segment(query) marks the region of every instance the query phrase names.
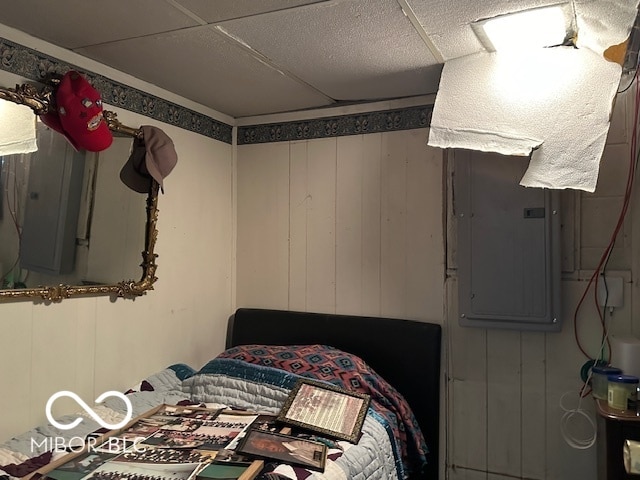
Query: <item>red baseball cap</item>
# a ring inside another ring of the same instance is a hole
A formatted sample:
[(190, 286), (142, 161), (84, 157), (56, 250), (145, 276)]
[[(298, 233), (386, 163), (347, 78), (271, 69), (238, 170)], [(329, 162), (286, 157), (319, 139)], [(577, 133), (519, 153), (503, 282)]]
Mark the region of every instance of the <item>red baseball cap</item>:
[(49, 127), (63, 134), (76, 150), (84, 149), (95, 152), (101, 151), (109, 147), (113, 141), (113, 137), (106, 122), (103, 117), (102, 101), (99, 93), (78, 71), (69, 71), (63, 77), (55, 93), (56, 111), (45, 114), (40, 116), (41, 120)]

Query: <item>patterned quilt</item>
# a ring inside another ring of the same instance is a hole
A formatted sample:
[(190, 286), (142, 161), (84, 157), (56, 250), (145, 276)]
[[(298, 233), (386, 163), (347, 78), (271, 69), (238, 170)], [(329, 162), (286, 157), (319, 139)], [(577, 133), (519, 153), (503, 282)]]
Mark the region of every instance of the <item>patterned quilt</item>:
[(305, 377), (327, 382), (348, 390), (365, 393), (371, 396), (371, 406), (375, 412), (385, 419), (393, 433), (393, 437), (398, 439), (398, 461), (402, 463), (401, 470), (407, 474), (422, 471), (426, 463), (427, 447), (417, 421), (405, 399), (387, 382), (359, 357), (329, 346), (318, 345), (288, 346), (245, 345), (228, 349), (200, 370), (200, 374), (215, 370), (220, 359), (226, 358), (279, 369)]

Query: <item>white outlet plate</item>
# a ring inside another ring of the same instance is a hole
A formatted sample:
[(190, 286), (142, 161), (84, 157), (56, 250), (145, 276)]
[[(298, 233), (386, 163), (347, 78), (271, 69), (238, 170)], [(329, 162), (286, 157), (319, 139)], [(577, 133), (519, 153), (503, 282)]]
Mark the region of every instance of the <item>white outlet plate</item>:
[[(618, 308), (623, 306), (623, 300), (624, 282), (622, 277), (607, 276), (603, 277), (601, 274), (598, 278), (598, 300), (601, 307)], [(606, 279), (606, 286), (605, 283), (605, 277)]]

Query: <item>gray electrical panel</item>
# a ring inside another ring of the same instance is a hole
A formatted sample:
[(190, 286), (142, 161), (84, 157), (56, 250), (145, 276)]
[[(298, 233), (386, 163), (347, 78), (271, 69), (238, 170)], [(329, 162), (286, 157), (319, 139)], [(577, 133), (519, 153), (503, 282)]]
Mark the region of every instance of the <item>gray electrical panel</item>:
[(457, 225), (457, 247), (459, 322), (464, 326), (551, 331), (559, 331), (561, 327), (560, 279), (561, 275), (559, 191), (555, 190), (522, 187), (518, 184), (528, 165), (529, 158), (460, 150), (454, 152), (453, 207)]
[(63, 274), (72, 272), (75, 264), (76, 234), (83, 182), (85, 151), (75, 151), (62, 135), (47, 129), (38, 128), (38, 152), (31, 153), (27, 194), (21, 240), (21, 268), (48, 274)]

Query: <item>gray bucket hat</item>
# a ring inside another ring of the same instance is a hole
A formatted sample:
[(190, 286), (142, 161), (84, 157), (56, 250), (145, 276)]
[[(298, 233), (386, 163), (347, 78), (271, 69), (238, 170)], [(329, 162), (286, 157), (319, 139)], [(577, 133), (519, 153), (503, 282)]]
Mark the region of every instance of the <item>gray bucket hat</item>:
[(149, 126), (142, 126), (143, 139), (135, 138), (130, 156), (120, 172), (120, 178), (125, 185), (137, 192), (148, 193), (153, 179), (159, 184), (164, 194), (163, 181), (171, 172), (177, 163), (177, 156), (173, 142), (167, 134), (157, 127)]

